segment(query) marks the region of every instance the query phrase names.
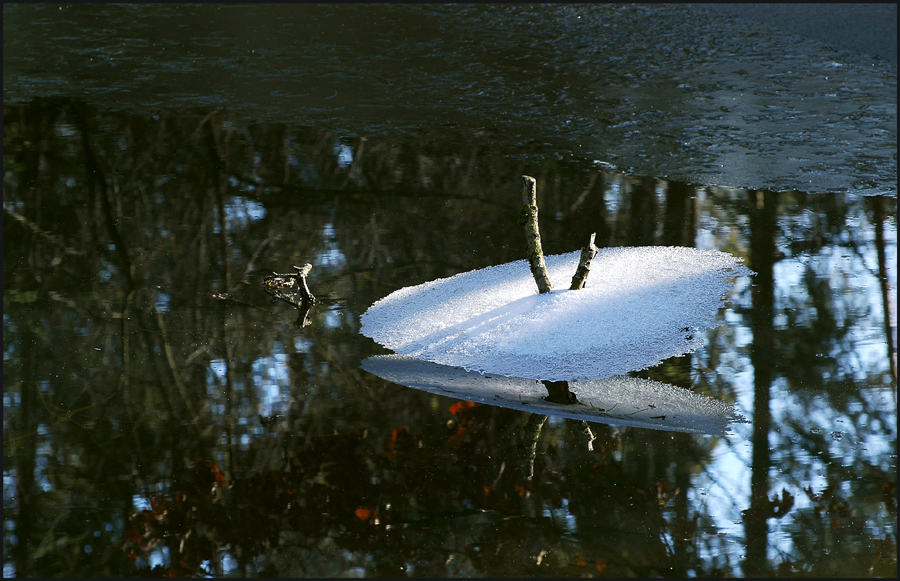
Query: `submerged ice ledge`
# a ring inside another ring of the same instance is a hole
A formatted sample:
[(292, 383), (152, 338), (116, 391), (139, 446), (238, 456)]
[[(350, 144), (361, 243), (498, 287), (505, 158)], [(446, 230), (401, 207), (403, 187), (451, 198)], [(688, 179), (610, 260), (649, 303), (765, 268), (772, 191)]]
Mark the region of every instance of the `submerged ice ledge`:
[(579, 403), (562, 405), (546, 401), (547, 390), (538, 380), (495, 376), (432, 363), (401, 355), (387, 355), (368, 358), (361, 363), (363, 369), (393, 383), (440, 395), (525, 411), (599, 423), (671, 431), (712, 434), (725, 434), (730, 423), (747, 421), (733, 411), (733, 407), (717, 400), (668, 384), (634, 377), (618, 376), (601, 380), (571, 383), (570, 388), (578, 397)]

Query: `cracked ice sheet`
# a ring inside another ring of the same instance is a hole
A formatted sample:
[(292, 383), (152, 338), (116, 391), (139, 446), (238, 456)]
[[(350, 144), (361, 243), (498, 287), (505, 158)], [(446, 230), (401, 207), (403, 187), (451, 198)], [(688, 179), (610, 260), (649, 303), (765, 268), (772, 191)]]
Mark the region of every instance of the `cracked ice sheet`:
[(721, 323), (716, 317), (736, 277), (753, 274), (736, 257), (723, 252), (680, 247), (601, 248), (592, 264), (585, 289), (566, 291), (578, 263), (579, 251), (545, 257), (554, 291), (539, 295), (527, 262), (523, 260), (464, 273), (399, 290), (374, 303), (361, 318), (361, 333), (395, 352), (435, 363), (506, 376), (575, 381), (596, 380), (650, 367), (666, 359), (694, 351), (702, 345), (700, 333)]
[(601, 380), (571, 383), (570, 388), (580, 401), (574, 404), (554, 404), (543, 399), (548, 392), (538, 380), (484, 375), (455, 367), (439, 365), (400, 355), (372, 356), (361, 363), (363, 369), (393, 383), (440, 395), (525, 411), (599, 423), (671, 431), (725, 435), (730, 422), (746, 422), (729, 404), (664, 383), (624, 375)]

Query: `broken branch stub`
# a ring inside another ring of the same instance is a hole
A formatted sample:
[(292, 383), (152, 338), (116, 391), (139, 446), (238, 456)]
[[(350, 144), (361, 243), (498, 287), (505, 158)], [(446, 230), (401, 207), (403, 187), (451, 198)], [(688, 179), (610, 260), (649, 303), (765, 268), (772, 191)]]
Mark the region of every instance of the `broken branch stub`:
[(526, 236), (526, 250), (532, 273), (540, 293), (548, 293), (552, 288), (541, 245), (538, 221), (538, 210), (536, 196), (536, 182), (535, 178), (523, 175), (523, 183), (522, 198), (523, 204), (520, 214), (519, 223), (524, 227)]
[[(308, 306), (318, 302), (309, 290), (306, 277), (313, 267), (310, 263), (303, 266), (294, 266), (296, 273), (286, 274), (274, 273), (264, 279), (264, 286), (266, 293), (298, 308), (305, 307), (308, 313)], [(300, 296), (300, 303), (294, 297), (298, 292)]]
[(570, 290), (579, 290), (583, 288), (590, 269), (591, 262), (598, 252), (598, 248), (594, 244), (596, 233), (592, 233), (588, 245), (582, 249), (579, 263), (570, 285)]
[(550, 402), (565, 405), (579, 403), (575, 394), (570, 391), (568, 381), (556, 381), (542, 380), (541, 382), (548, 391), (549, 395), (545, 399)]
[(294, 267), (297, 271), (296, 277), (299, 278), (300, 285), (298, 290), (300, 291), (301, 297), (304, 302), (316, 303), (316, 299), (309, 290), (306, 280), (306, 277), (312, 269), (312, 265), (308, 263), (301, 267), (295, 266)]

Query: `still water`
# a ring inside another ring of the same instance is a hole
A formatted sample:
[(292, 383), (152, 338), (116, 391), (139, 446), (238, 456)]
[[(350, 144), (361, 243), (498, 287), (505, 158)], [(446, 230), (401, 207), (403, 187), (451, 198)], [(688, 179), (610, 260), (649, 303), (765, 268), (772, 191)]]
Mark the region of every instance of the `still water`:
[[(896, 68), (758, 31), (743, 32), (734, 21), (665, 7), (249, 7), (4, 5), (4, 576), (801, 576), (894, 576), (896, 570)], [(578, 250), (595, 231), (599, 247), (669, 245), (721, 250), (742, 258), (756, 276), (740, 277), (701, 349), (634, 374), (733, 405), (743, 418), (722, 435), (695, 434), (606, 423), (584, 423), (553, 416), (537, 427), (532, 414), (410, 389), (364, 371), (362, 361), (388, 352), (359, 333), (361, 313), (396, 289), (524, 257), (524, 236), (517, 221), (522, 173), (536, 177), (545, 253)], [(309, 262), (309, 286), (318, 301), (306, 315), (263, 292), (264, 277)]]

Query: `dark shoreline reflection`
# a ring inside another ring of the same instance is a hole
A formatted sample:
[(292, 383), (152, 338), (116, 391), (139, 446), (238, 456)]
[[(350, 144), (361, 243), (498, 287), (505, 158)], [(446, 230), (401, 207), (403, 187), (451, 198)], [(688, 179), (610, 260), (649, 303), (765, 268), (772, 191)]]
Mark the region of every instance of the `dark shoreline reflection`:
[[(891, 316), (883, 316), (896, 288), (896, 199), (706, 187), (620, 173), (587, 159), (547, 157), (536, 144), (529, 155), (515, 156), (483, 136), (449, 134), (342, 137), (321, 128), (242, 123), (215, 109), (153, 116), (98, 112), (73, 99), (43, 99), (4, 108), (4, 568), (14, 576), (127, 576), (135, 574), (333, 576), (360, 574), (436, 576), (680, 576), (745, 575), (747, 550), (766, 561), (757, 570), (783, 575), (893, 576), (896, 572), (896, 390)], [(388, 383), (360, 369), (360, 362), (382, 351), (359, 333), (359, 317), (370, 304), (398, 288), (522, 258), (516, 199), (522, 173), (538, 177), (545, 253), (573, 251), (595, 230), (601, 247), (673, 244), (723, 250), (767, 266), (767, 288), (739, 285), (725, 324), (707, 333), (705, 347), (638, 375), (732, 405), (760, 424), (731, 424), (735, 434), (714, 437), (596, 424), (592, 451), (580, 424), (551, 417), (542, 424), (530, 485), (507, 463), (531, 415), (492, 406), (473, 406)], [(264, 294), (264, 277), (310, 262), (309, 287), (318, 300), (307, 327), (294, 327), (295, 309)]]

